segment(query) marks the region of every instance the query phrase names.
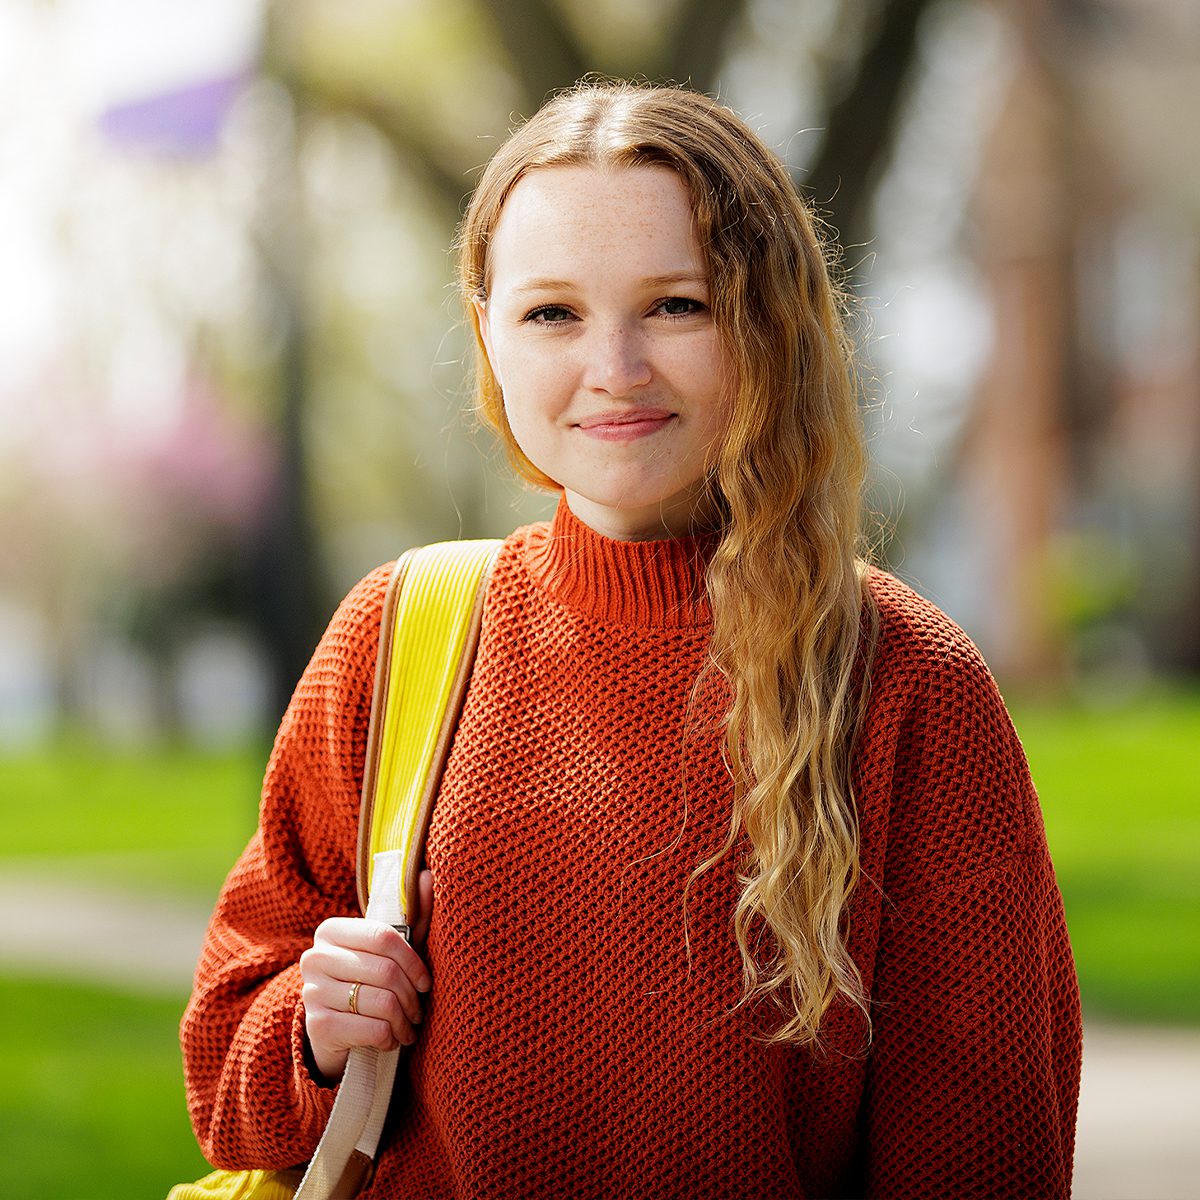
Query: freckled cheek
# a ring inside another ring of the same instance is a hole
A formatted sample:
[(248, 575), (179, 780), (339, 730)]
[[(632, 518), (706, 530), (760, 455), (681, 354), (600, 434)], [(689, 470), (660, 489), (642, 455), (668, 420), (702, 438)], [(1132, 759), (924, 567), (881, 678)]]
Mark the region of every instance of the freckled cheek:
[(671, 389), (682, 402), (683, 409), (709, 426), (723, 426), (727, 418), (731, 402), (731, 391), (722, 381), (721, 364), (700, 359), (687, 364), (685, 369), (674, 373), (670, 378)]
[(721, 381), (729, 379), (730, 371), (726, 355), (718, 344), (681, 343), (659, 357), (660, 374), (674, 382), (682, 394), (711, 397), (723, 390)]
[[(569, 398), (554, 379), (523, 370), (507, 377), (504, 388), (504, 406), (509, 426), (517, 440), (530, 458), (537, 462), (539, 449), (550, 446), (561, 425), (560, 416), (566, 408)], [(538, 462), (538, 466), (545, 470), (547, 464)]]
[(563, 370), (558, 370), (541, 363), (525, 363), (510, 365), (503, 379), (504, 401), (510, 424), (515, 426), (518, 422), (531, 429), (541, 423), (556, 421), (569, 407), (575, 393), (569, 374)]

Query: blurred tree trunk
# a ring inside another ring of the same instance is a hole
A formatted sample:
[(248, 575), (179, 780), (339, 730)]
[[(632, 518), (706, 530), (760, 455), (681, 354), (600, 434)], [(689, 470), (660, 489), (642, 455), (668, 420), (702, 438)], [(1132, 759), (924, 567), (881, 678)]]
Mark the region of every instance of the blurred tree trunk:
[(744, 18), (748, 0), (686, 0), (679, 7), (662, 49), (660, 61), (652, 75), (660, 80), (689, 85), (697, 90), (709, 92), (716, 89), (720, 68), (729, 48), (729, 42)]
[(305, 238), (303, 209), (297, 165), (302, 96), (292, 91), (292, 112), (278, 115), (271, 152), (274, 162), (263, 196), (258, 229), (266, 307), (281, 336), (277, 368), (276, 477), (261, 531), (261, 543), (250, 581), (259, 634), (266, 647), (271, 669), (272, 703), (276, 715), (282, 715), (291, 694), (312, 653), (329, 612), (324, 573), (312, 512), (306, 428), (309, 390)]
[(1053, 540), (1062, 515), (1079, 488), (1073, 464), (1079, 457), (1088, 422), (1071, 417), (1070, 396), (1079, 373), (1072, 210), (1081, 191), (1069, 135), (1074, 122), (1055, 67), (1041, 51), (1044, 31), (1039, 14), (1026, 12), (1018, 27), (1023, 35), (1019, 60), (999, 118), (987, 144), (977, 189), (978, 261), (987, 278), (995, 324), (992, 357), (977, 396), (972, 431), (958, 469), (977, 512), (985, 515), (978, 529), (989, 606), (980, 627), (993, 669), (1004, 678), (1032, 688), (1056, 685), (1066, 668), (1064, 635), (1051, 584)]
[(869, 209), (875, 186), (889, 156), (917, 56), (921, 21), (934, 0), (879, 0), (873, 22), (865, 38), (844, 90), (830, 101), (824, 136), (816, 159), (798, 182), (839, 233), (842, 246), (859, 246), (871, 240)]
[(492, 24), (531, 112), (537, 109), (553, 91), (571, 84), (589, 70), (586, 54), (579, 45), (557, 6), (549, 0), (490, 0), (480, 8)]
[(276, 277), (271, 281), (283, 328), (280, 368), (278, 470), (264, 525), (254, 587), (260, 635), (268, 649), (272, 676), (272, 706), (277, 717), (282, 715), (290, 696), (312, 653), (328, 614), (322, 567), (311, 513), (308, 465), (304, 427), (307, 405), (306, 337), (300, 297), (291, 284)]

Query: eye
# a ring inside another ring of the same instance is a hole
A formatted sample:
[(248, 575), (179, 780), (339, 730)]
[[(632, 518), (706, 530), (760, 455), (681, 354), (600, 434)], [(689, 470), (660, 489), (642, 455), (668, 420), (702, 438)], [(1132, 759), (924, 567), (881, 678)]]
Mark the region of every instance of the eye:
[(706, 307), (702, 302), (691, 298), (677, 296), (664, 298), (656, 302), (653, 310), (667, 317), (676, 318), (690, 316), (704, 311)]
[(560, 324), (573, 319), (573, 315), (568, 308), (557, 305), (544, 305), (532, 310), (523, 318), (526, 322), (545, 325)]

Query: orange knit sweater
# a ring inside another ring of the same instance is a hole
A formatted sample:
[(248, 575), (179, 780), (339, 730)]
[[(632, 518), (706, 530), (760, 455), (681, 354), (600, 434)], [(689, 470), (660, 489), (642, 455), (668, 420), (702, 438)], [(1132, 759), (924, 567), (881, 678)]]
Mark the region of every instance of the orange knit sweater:
[[(687, 708), (711, 628), (701, 586), (703, 543), (610, 541), (585, 528), (562, 504), (553, 523), (521, 529), (507, 541), (489, 587), (479, 657), (435, 812), (427, 853), (438, 889), (426, 956), (435, 980), (419, 1042), (404, 1062), (370, 1197), (1054, 1197), (1068, 1195), (1080, 1064), (1080, 1026), (1074, 969), (1038, 806), (1021, 748), (987, 668), (960, 629), (889, 575), (872, 575), (883, 628), (855, 770), (864, 878), (850, 909), (849, 942), (870, 994), (874, 1041), (865, 1049), (862, 1021), (844, 1006), (829, 1014), (825, 1052), (767, 1047), (753, 1037), (770, 1014), (739, 1009), (740, 959), (730, 928), (735, 862), (704, 873), (687, 898), (690, 961), (684, 937), (683, 888), (695, 864), (720, 844), (728, 825), (731, 787), (720, 756), (720, 687), (702, 695), (689, 725)], [(325, 916), (356, 913), (353, 851), (381, 603), (388, 571), (381, 567), (351, 592), (332, 621), (283, 720), (264, 784), (260, 827), (227, 882), (212, 921), (182, 1030), (192, 1120), (206, 1156), (222, 1167), (292, 1166), (312, 1154), (333, 1099), (306, 1070), (298, 958)]]

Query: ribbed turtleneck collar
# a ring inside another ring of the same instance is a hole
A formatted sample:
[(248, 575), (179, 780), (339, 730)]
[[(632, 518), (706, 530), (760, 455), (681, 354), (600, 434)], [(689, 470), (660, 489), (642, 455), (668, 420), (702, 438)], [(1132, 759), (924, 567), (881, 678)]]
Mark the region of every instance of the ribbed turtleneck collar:
[(716, 534), (645, 541), (616, 540), (600, 534), (578, 519), (563, 498), (549, 526), (533, 527), (525, 555), (529, 570), (541, 587), (561, 602), (596, 617), (624, 624), (648, 626), (691, 626), (707, 624), (712, 617), (704, 589), (704, 570), (717, 542)]

